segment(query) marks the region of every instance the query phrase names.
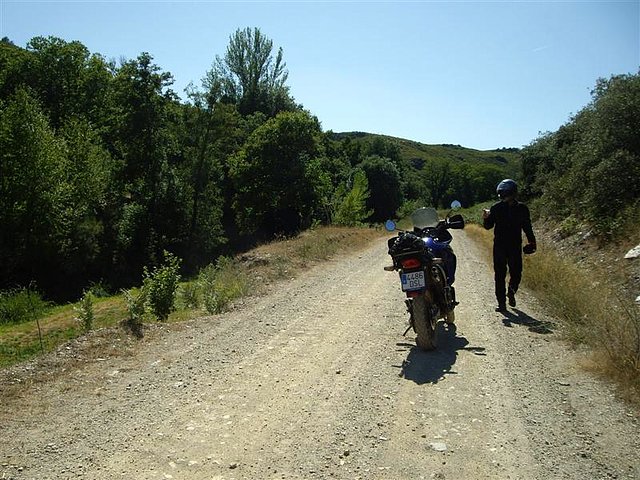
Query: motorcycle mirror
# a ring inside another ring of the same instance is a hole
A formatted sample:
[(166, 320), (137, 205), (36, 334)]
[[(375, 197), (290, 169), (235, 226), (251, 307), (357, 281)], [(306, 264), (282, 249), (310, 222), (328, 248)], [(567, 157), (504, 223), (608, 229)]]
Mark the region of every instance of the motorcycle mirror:
[(392, 220), (387, 220), (385, 223), (385, 229), (390, 232), (395, 231), (396, 227), (396, 223)]
[(455, 200), (451, 202), (451, 209), (455, 210), (461, 208), (462, 206), (461, 202), (457, 200)]

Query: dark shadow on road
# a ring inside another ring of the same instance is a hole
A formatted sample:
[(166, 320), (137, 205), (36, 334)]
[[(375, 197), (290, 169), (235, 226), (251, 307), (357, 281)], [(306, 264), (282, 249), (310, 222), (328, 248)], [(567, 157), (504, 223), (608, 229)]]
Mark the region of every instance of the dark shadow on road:
[(458, 373), (452, 369), (457, 359), (458, 351), (467, 350), (479, 355), (485, 355), (485, 347), (469, 347), (467, 339), (463, 336), (457, 336), (455, 323), (450, 325), (443, 322), (438, 322), (437, 347), (434, 351), (425, 351), (418, 348), (415, 344), (407, 343), (400, 343), (396, 345), (409, 350), (407, 357), (400, 366), (394, 366), (400, 369), (399, 376), (421, 385), (427, 383), (436, 384), (447, 375), (454, 375)]
[(512, 327), (514, 324), (526, 326), (531, 332), (542, 334), (549, 334), (553, 332), (556, 325), (552, 322), (538, 320), (518, 309), (513, 309), (513, 311), (509, 311), (502, 313), (505, 317), (502, 321), (506, 327)]

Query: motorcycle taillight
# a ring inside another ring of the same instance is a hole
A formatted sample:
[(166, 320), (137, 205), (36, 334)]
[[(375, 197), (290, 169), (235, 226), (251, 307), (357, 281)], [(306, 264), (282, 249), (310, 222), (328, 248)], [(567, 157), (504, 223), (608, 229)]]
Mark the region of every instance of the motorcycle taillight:
[(401, 263), (402, 267), (406, 269), (417, 268), (421, 266), (421, 264), (419, 260), (414, 258), (409, 258), (401, 261)]

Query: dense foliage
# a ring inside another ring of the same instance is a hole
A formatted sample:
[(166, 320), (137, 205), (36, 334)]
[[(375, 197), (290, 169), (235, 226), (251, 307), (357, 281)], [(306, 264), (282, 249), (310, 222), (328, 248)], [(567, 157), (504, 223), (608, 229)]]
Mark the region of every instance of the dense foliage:
[(456, 146), (429, 147), (383, 136), (323, 132), (319, 120), (294, 101), (286, 84), (288, 74), (281, 49), (274, 52), (273, 43), (256, 28), (235, 31), (223, 56), (216, 56), (200, 87), (189, 87), (187, 101), (183, 101), (171, 90), (172, 76), (155, 63), (148, 52), (117, 64), (89, 51), (78, 41), (69, 42), (53, 37), (36, 37), (22, 49), (4, 38), (0, 46), (0, 291), (34, 284), (51, 299), (76, 299), (92, 282), (111, 287), (111, 291), (140, 284), (145, 271), (156, 272), (166, 250), (182, 260), (182, 273), (195, 273), (199, 267), (256, 242), (303, 230), (317, 223), (353, 224), (384, 220), (404, 205), (446, 205), (454, 197), (466, 204), (491, 198), (495, 183), (516, 167), (514, 151), (479, 152)]
[(540, 212), (546, 217), (555, 217), (570, 223), (586, 223), (594, 228), (597, 233), (608, 235), (615, 233), (621, 225), (640, 225), (640, 74), (612, 76), (608, 79), (600, 79), (592, 93), (592, 102), (583, 109), (557, 131), (543, 135), (523, 150), (523, 167), (526, 194), (539, 198), (538, 204)]

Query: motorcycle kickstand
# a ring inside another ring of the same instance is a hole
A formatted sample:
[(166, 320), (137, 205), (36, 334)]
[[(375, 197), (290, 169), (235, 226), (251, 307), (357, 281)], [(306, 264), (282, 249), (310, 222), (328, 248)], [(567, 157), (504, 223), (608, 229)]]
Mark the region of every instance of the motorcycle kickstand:
[[(406, 306), (408, 314), (412, 315), (412, 304), (410, 300), (406, 298), (405, 303)], [(403, 334), (403, 336), (407, 336), (406, 335), (411, 328), (413, 328), (413, 323), (411, 320), (409, 325)]]

